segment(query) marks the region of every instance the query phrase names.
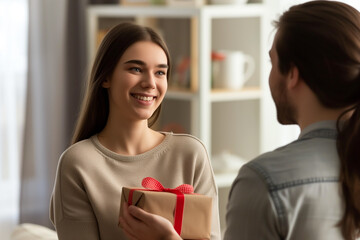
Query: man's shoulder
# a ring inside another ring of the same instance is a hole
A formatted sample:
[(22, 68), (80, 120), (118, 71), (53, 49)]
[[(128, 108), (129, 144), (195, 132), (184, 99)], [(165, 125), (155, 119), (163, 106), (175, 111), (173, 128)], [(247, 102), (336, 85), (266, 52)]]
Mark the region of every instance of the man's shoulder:
[(251, 168), (252, 168), (253, 165), (257, 165), (262, 166), (265, 168), (272, 166), (275, 167), (275, 166), (279, 167), (281, 165), (277, 166), (277, 162), (282, 165), (289, 162), (289, 160), (291, 161), (294, 157), (297, 158), (301, 158), (302, 156), (295, 153), (299, 150), (294, 146), (296, 143), (296, 141), (293, 142), (278, 148), (272, 151), (266, 152), (258, 156), (249, 162), (250, 163), (245, 164)]
[(323, 141), (314, 141), (311, 140), (307, 141), (295, 141), (273, 151), (262, 154), (245, 165), (256, 173), (263, 179), (274, 184), (283, 184), (289, 182), (307, 180), (305, 179), (328, 178), (334, 179), (338, 177), (339, 162), (335, 144), (330, 142), (324, 144)]

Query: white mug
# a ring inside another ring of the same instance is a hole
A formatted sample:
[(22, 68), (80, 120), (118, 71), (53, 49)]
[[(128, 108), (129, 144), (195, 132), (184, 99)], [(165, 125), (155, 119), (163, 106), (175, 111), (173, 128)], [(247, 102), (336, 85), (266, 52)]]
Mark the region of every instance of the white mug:
[(237, 89), (241, 89), (244, 85), (250, 78), (253, 74), (255, 70), (255, 63), (253, 57), (244, 53), (240, 51), (235, 51), (221, 50), (216, 52), (223, 56), (223, 59), (213, 60), (213, 87), (216, 88)]

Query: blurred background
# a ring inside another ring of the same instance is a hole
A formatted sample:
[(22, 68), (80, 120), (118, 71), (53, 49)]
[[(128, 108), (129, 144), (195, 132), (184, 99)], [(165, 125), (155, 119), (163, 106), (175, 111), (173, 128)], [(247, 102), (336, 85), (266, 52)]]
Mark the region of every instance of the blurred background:
[[(156, 130), (190, 133), (200, 138), (206, 145), (211, 157), (219, 189), (221, 224), (225, 227), (224, 216), (228, 191), (241, 165), (259, 154), (269, 151), (297, 138), (300, 129), (294, 126), (281, 126), (277, 123), (275, 111), (267, 84), (270, 67), (268, 53), (271, 46), (274, 33), (271, 23), (289, 6), (306, 1), (294, 0), (258, 0), (254, 1), (228, 0), (87, 0), (0, 0), (0, 236), (4, 239), (9, 239), (12, 230), (20, 223), (33, 223), (53, 228), (49, 220), (49, 203), (59, 157), (69, 145), (91, 63), (99, 43), (110, 27), (122, 21), (132, 21), (153, 27), (163, 35), (169, 47), (174, 65), (174, 70), (169, 83), (169, 88), (160, 120), (156, 126)], [(223, 65), (229, 51), (250, 55), (255, 66), (247, 81), (241, 85), (216, 85), (216, 69)], [(360, 0), (342, 0), (356, 8), (360, 10)]]

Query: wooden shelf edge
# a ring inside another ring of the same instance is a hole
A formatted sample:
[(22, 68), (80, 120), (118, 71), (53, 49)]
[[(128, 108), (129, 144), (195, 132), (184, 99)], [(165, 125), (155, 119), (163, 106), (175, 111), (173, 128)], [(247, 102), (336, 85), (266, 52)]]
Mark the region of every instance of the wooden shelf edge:
[(254, 87), (250, 88), (244, 88), (240, 90), (219, 89), (213, 89), (211, 92), (211, 101), (214, 102), (228, 101), (245, 100), (249, 100), (260, 99), (262, 96), (262, 92), (260, 88), (257, 88)]

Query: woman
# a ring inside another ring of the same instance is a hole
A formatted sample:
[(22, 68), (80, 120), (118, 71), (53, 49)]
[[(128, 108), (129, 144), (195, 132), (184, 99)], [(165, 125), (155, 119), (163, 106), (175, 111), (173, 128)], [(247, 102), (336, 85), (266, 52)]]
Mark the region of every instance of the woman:
[(102, 42), (97, 53), (88, 84), (86, 94), (71, 146), (60, 157), (50, 209), (51, 219), (57, 231), (60, 240), (65, 239), (100, 239), (113, 240), (126, 239), (122, 229), (117, 226), (120, 207), (121, 190), (123, 186), (141, 187), (141, 180), (145, 177), (153, 177), (167, 187), (172, 188), (184, 183), (193, 185), (195, 192), (213, 197), (212, 239), (220, 239), (216, 187), (207, 153), (202, 143), (197, 139), (189, 135), (154, 131), (150, 128), (158, 117), (167, 88), (167, 81), (170, 74), (170, 57), (165, 43), (152, 29), (129, 23), (122, 23), (111, 29)]

